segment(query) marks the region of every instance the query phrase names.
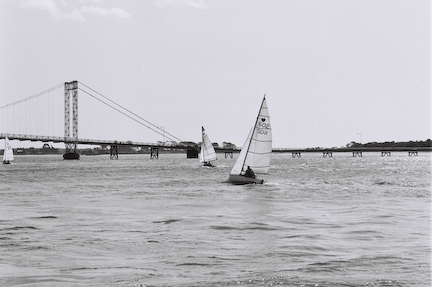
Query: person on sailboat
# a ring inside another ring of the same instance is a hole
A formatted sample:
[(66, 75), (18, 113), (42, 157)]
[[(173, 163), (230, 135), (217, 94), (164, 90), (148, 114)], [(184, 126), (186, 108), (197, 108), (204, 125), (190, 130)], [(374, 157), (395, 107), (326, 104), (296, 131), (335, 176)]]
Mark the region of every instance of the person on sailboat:
[(254, 178), (255, 178), (255, 175), (253, 171), (250, 167), (251, 166), (248, 166), (246, 171), (244, 175), (245, 177)]

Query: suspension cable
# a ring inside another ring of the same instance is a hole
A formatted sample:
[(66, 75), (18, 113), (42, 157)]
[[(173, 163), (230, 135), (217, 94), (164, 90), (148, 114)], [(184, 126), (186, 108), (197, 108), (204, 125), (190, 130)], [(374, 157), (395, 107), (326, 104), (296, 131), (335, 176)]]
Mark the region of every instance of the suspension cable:
[[(165, 136), (172, 140), (172, 138), (176, 139), (177, 141), (182, 142), (183, 141), (170, 133), (162, 129), (148, 121), (138, 115), (118, 104), (91, 88), (81, 82), (78, 82), (82, 85), (101, 96), (102, 97), (107, 100), (124, 110), (149, 124), (161, 131), (163, 131), (163, 133), (158, 132), (144, 124), (134, 119), (134, 120), (154, 131), (161, 135), (165, 134)], [(102, 102), (115, 109), (115, 108), (100, 100)], [(121, 112), (123, 114), (127, 116), (132, 119), (133, 119), (133, 118)], [(166, 136), (167, 134), (172, 137), (170, 137)], [(97, 98), (92, 95), (91, 96), (95, 98)], [(120, 111), (116, 109), (116, 110), (120, 112)]]
[[(180, 142), (182, 142), (182, 140), (168, 132), (148, 121), (131, 111), (104, 96), (100, 93), (89, 87), (81, 82), (79, 83), (118, 107), (125, 111), (122, 111), (115, 107), (100, 99), (88, 92), (80, 88), (77, 88), (80, 90), (115, 110), (133, 120), (138, 123), (159, 134), (171, 140), (175, 139)], [(0, 107), (2, 109), (9, 107), (15, 106), (20, 103), (27, 102), (29, 100), (30, 105), (30, 114), (32, 110), (31, 108), (33, 101), (30, 101), (31, 99), (39, 97), (47, 93), (55, 90), (63, 86), (64, 86), (64, 82), (53, 87), (41, 92), (15, 102)], [(39, 116), (39, 99), (37, 99), (36, 106), (36, 115), (37, 121)], [(144, 123), (132, 117), (132, 115), (145, 122)], [(10, 109), (5, 109), (7, 113)], [(32, 128), (30, 125), (30, 131)], [(150, 124), (153, 128), (149, 126)], [(27, 115), (24, 116), (27, 118)]]
[[(164, 135), (164, 134), (154, 129), (132, 117), (124, 112), (109, 104), (100, 99), (86, 91), (80, 88), (77, 88), (80, 90), (89, 95), (95, 99), (103, 103), (108, 106), (124, 115), (138, 123), (161, 135)], [(166, 135), (167, 133), (165, 135), (166, 138), (173, 140), (172, 138)], [(178, 138), (174, 137), (175, 138), (178, 140), (179, 140)], [(126, 108), (125, 110), (127, 111)]]
[(27, 101), (33, 98), (38, 97), (44, 94), (54, 90), (64, 85), (64, 83), (62, 83), (58, 85), (44, 91), (34, 95), (18, 101), (12, 103), (1, 107), (0, 108), (1, 109), (14, 105), (15, 105), (22, 102)]

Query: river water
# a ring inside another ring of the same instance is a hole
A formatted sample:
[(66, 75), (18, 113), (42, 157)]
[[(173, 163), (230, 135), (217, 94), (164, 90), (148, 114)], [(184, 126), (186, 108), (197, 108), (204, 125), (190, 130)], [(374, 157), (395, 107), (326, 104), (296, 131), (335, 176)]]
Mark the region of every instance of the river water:
[(61, 155), (16, 156), (13, 164), (0, 166), (0, 286), (378, 286), (431, 286), (431, 153), (423, 153), (409, 157), (407, 153), (392, 153), (391, 157), (381, 157), (379, 153), (366, 153), (360, 158), (347, 153), (334, 153), (332, 158), (324, 158), (320, 153), (302, 154), (302, 158), (292, 158), (290, 153), (282, 154), (272, 154), (272, 168), (263, 185), (232, 186), (225, 182), (235, 159), (226, 158), (220, 153), (216, 168), (202, 168), (197, 159), (186, 159), (186, 154), (160, 154), (158, 159), (150, 159), (149, 155), (120, 155), (118, 160), (110, 160), (108, 155), (84, 156), (78, 161), (63, 161)]

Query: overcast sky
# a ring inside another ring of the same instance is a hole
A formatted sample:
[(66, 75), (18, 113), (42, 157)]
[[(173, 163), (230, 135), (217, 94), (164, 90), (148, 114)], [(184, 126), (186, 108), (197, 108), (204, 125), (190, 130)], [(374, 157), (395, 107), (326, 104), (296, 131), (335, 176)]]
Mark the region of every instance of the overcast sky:
[[(1, 0), (0, 5), (0, 107), (65, 82), (77, 80), (168, 131), (183, 140), (200, 141), (202, 125), (213, 142), (229, 141), (241, 147), (255, 120), (262, 97), (266, 94), (273, 131), (273, 147), (340, 147), (352, 142), (427, 140), (431, 135), (431, 6), (429, 0), (139, 0), (122, 1), (100, 0)], [(162, 140), (161, 136), (134, 124), (126, 117), (117, 118), (114, 125), (108, 121), (115, 116), (104, 112), (98, 102), (80, 108), (79, 138), (103, 138), (94, 123), (109, 123), (109, 138), (150, 142)], [(79, 93), (80, 105), (86, 102), (84, 93)]]

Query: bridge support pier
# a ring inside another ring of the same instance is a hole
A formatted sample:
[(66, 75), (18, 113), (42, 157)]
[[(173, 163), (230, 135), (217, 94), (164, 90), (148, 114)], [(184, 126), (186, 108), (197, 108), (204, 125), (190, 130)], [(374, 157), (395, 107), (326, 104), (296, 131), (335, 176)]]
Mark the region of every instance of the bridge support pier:
[(362, 157), (362, 151), (353, 151), (353, 157), (359, 156), (357, 157)]
[(118, 146), (111, 146), (110, 149), (110, 159), (118, 159)]
[(330, 151), (324, 151), (323, 154), (324, 159), (326, 157), (332, 157), (332, 152)]
[(186, 151), (187, 153), (187, 158), (198, 158), (198, 152), (197, 148), (193, 148), (189, 147), (189, 149), (188, 147)]
[(387, 156), (391, 156), (391, 152), (389, 151), (382, 151), (381, 153), (381, 157)]
[(63, 155), (63, 159), (66, 160), (78, 160), (80, 159), (80, 155), (77, 153), (75, 149), (72, 152), (70, 149), (66, 149), (66, 153)]
[(150, 158), (153, 159), (158, 159), (158, 148), (156, 147), (151, 147), (151, 151)]
[(299, 157), (297, 158), (301, 158), (301, 152), (292, 152), (292, 158)]

